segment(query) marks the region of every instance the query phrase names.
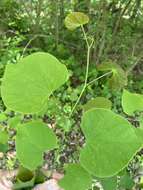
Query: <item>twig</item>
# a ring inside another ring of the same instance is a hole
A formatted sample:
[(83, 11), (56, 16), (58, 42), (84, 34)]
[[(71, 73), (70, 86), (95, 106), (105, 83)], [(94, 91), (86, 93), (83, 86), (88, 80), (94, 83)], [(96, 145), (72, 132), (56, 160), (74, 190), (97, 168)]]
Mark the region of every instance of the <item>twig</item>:
[[(25, 47), (25, 46), (21, 57), (23, 57), (28, 47), (29, 47), (29, 46), (32, 43), (32, 41), (34, 41), (35, 39), (39, 37), (43, 37), (43, 38), (49, 37), (49, 35), (48, 34), (35, 34), (35, 35), (31, 34), (30, 36), (34, 36), (28, 42)], [(77, 48), (77, 46), (74, 45), (75, 45), (70, 43), (70, 45), (72, 48)], [(68, 44), (69, 45), (69, 43), (61, 40), (59, 39), (59, 41), (62, 41), (64, 44)], [(73, 46), (73, 47), (72, 46)]]
[(81, 25), (82, 33), (83, 31), (84, 36), (87, 46), (88, 48), (89, 46), (89, 44), (86, 33), (85, 32), (83, 25)]
[(90, 58), (90, 51), (93, 45), (94, 41), (93, 38), (90, 44), (90, 42), (89, 42), (83, 26), (81, 24), (81, 28), (83, 32), (84, 36), (87, 46), (87, 54), (86, 69), (85, 78), (84, 85), (78, 98), (72, 109), (72, 110), (70, 114), (71, 117), (73, 113), (81, 98), (86, 88), (87, 84), (89, 70)]
[(143, 56), (140, 56), (135, 62), (126, 72), (127, 75), (133, 70), (140, 61), (141, 60)]
[(113, 71), (109, 71), (111, 72), (108, 72), (94, 79), (87, 84), (87, 86), (92, 85), (94, 82), (99, 80), (100, 79), (113, 73)]
[(21, 58), (23, 58), (26, 51), (29, 46), (33, 40), (34, 40), (39, 36), (36, 35), (34, 36), (32, 36), (34, 37), (30, 39), (24, 48), (22, 53)]

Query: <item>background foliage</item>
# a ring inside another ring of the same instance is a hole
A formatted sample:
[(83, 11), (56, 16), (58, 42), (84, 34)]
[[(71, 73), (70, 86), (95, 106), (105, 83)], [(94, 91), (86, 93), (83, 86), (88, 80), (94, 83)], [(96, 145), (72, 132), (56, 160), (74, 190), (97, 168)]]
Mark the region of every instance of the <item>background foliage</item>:
[[(131, 92), (143, 93), (143, 84), (142, 80), (143, 68), (142, 64), (143, 60), (143, 0), (54, 0), (0, 0), (0, 77), (2, 79), (6, 64), (15, 63), (19, 60), (21, 56), (25, 56), (38, 51), (47, 52), (56, 56), (61, 62), (65, 64), (70, 72), (70, 80), (62, 87), (54, 93), (49, 102), (51, 109), (44, 110), (44, 118), (41, 119), (55, 130), (57, 135), (60, 140), (59, 148), (58, 152), (52, 151), (45, 156), (45, 164), (48, 168), (60, 170), (64, 163), (68, 163), (79, 159), (79, 151), (84, 142), (84, 138), (79, 126), (80, 121), (81, 109), (87, 101), (95, 98), (100, 95), (109, 99), (113, 102), (112, 107), (114, 111), (120, 113), (125, 117), (121, 105), (121, 100), (122, 86), (126, 86)], [(73, 32), (66, 29), (64, 22), (65, 17), (70, 13), (76, 11), (83, 12), (88, 15), (90, 19), (89, 24), (84, 27), (90, 37), (95, 39), (94, 45), (90, 56), (89, 81), (101, 75), (105, 71), (114, 71), (114, 75), (109, 75), (95, 82), (85, 89), (87, 90), (82, 97), (73, 117), (69, 120), (68, 116), (81, 91), (84, 80), (86, 65), (86, 47), (83, 35), (79, 28)], [(142, 151), (135, 158), (126, 171), (120, 175), (122, 180), (122, 188), (127, 189), (131, 189), (130, 185), (135, 183), (137, 188), (142, 185), (142, 178), (141, 174), (143, 170), (142, 165)], [(19, 115), (15, 118), (15, 113), (12, 113), (4, 107), (2, 100), (0, 102), (0, 112), (6, 111), (0, 119), (2, 125), (6, 127), (7, 122), (11, 127), (15, 125), (19, 119)], [(138, 114), (135, 116), (126, 116), (130, 122), (138, 126)], [(15, 159), (11, 159), (6, 162), (4, 167), (16, 167), (16, 163)], [(4, 143), (0, 144), (3, 150), (8, 149)], [(31, 115), (27, 115), (23, 118), (30, 121)], [(8, 138), (3, 131), (1, 136), (5, 136), (4, 140)], [(9, 150), (14, 149), (14, 144), (11, 144)], [(110, 190), (105, 184), (104, 188)], [(14, 140), (13, 133), (10, 137)], [(109, 179), (114, 182), (117, 179)], [(38, 115), (41, 118), (42, 113)], [(129, 188), (125, 188), (128, 184)]]

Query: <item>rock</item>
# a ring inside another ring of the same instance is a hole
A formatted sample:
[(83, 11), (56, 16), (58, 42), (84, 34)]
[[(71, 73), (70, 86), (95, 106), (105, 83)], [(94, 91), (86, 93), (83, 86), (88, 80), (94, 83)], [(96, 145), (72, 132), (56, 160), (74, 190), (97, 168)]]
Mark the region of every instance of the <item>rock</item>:
[(64, 175), (60, 173), (56, 172), (53, 172), (52, 177), (53, 179), (58, 180), (62, 179)]
[(0, 182), (0, 190), (11, 190), (13, 189), (6, 187), (4, 184), (3, 186)]
[(52, 179), (50, 180), (49, 180), (42, 184), (37, 185), (33, 190), (62, 190), (58, 185), (57, 180), (53, 179)]
[(0, 190), (12, 190), (12, 187), (13, 185), (10, 179), (11, 179), (16, 175), (17, 171), (16, 170), (12, 171), (10, 171), (0, 170)]
[(3, 158), (4, 154), (3, 152), (0, 152), (0, 159)]

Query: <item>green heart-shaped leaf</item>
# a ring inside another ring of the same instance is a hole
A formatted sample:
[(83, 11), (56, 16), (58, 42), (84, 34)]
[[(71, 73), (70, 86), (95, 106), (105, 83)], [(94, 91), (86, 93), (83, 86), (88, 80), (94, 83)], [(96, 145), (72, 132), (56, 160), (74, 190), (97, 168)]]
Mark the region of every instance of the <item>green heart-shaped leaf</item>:
[(126, 74), (122, 68), (118, 65), (116, 63), (108, 62), (106, 63), (104, 63), (98, 66), (98, 70), (101, 71), (112, 71), (112, 76), (108, 79), (109, 87), (112, 89), (120, 89), (124, 87), (127, 83), (127, 78)]
[(47, 105), (48, 97), (58, 88), (63, 84), (65, 83), (68, 78), (68, 72), (65, 66), (58, 61), (55, 57), (50, 54), (46, 53), (33, 53), (33, 54), (22, 59), (16, 64), (11, 64), (7, 65), (2, 84), (1, 90), (2, 98), (4, 102), (5, 105), (10, 109), (17, 112), (28, 113), (35, 113), (39, 112)]
[(43, 152), (46, 151), (53, 149), (57, 147), (57, 140), (55, 135), (52, 130), (48, 128), (45, 124), (39, 121), (32, 121), (27, 123), (19, 125), (19, 128), (16, 137), (16, 146), (17, 156), (22, 165), (30, 170), (34, 170), (38, 167), (36, 166), (42, 165), (43, 161)]
[(81, 164), (88, 172), (97, 177), (101, 177), (101, 178), (114, 176), (121, 170), (128, 165), (129, 162), (141, 147), (143, 143), (143, 139), (138, 136), (136, 131), (130, 123), (122, 117), (114, 113), (108, 109), (102, 109), (92, 109), (84, 113), (82, 121), (81, 127), (86, 138), (86, 145), (81, 152), (80, 159)]

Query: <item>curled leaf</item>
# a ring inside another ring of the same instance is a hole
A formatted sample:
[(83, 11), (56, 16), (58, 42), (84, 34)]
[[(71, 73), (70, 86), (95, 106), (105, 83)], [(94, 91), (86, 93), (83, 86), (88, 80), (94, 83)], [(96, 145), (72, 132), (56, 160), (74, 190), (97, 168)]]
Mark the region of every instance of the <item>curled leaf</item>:
[(120, 89), (127, 85), (127, 76), (125, 72), (120, 66), (115, 63), (109, 62), (105, 63), (104, 63), (100, 65), (99, 65), (97, 69), (100, 71), (112, 71), (112, 75), (108, 80), (109, 87), (112, 89)]

